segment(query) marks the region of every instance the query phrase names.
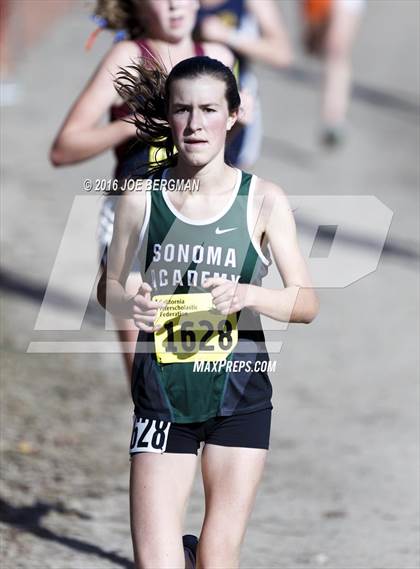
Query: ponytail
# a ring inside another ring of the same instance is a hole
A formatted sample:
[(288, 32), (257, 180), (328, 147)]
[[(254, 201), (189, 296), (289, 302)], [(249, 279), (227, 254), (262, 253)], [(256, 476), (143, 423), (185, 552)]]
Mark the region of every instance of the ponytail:
[(138, 139), (146, 145), (165, 150), (166, 158), (149, 163), (140, 165), (138, 169), (146, 169), (149, 176), (165, 168), (174, 166), (176, 162), (176, 157), (171, 129), (167, 120), (167, 110), (166, 91), (165, 87), (168, 76), (167, 72), (163, 65), (156, 59), (142, 57), (125, 68), (121, 68), (115, 79), (115, 87), (118, 93), (132, 111), (132, 115), (124, 120), (135, 125)]

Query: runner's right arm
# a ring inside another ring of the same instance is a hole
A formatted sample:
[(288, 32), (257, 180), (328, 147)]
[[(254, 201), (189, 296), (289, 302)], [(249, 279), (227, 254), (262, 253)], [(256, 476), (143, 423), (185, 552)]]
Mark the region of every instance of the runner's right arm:
[(54, 166), (59, 166), (77, 163), (95, 156), (135, 136), (135, 126), (122, 120), (117, 120), (107, 124), (100, 124), (101, 120), (113, 104), (122, 103), (114, 87), (114, 78), (120, 67), (127, 66), (139, 56), (138, 47), (131, 41), (122, 41), (112, 47), (74, 104), (59, 131), (52, 146), (50, 153), (50, 160)]
[(153, 322), (156, 317), (158, 308), (164, 307), (161, 303), (151, 301), (150, 297), (152, 290), (149, 284), (143, 282), (135, 296), (126, 293), (125, 287), (130, 271), (134, 257), (138, 251), (139, 236), (145, 215), (146, 207), (146, 190), (140, 190), (132, 193), (127, 193), (118, 197), (118, 203), (115, 214), (112, 240), (108, 252), (106, 268), (103, 273), (97, 287), (97, 297), (100, 304), (109, 312), (118, 317), (125, 319), (133, 319), (138, 328), (147, 332), (154, 331)]

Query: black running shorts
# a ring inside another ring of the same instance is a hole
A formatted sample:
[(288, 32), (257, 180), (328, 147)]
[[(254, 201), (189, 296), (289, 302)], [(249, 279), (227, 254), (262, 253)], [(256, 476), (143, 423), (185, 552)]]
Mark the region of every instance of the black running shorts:
[(201, 442), (224, 446), (269, 449), (269, 444), (272, 408), (270, 408), (248, 413), (215, 417), (203, 422), (179, 424), (160, 420), (134, 418), (134, 422), (130, 446), (130, 456), (141, 452), (168, 453), (185, 453), (197, 455)]

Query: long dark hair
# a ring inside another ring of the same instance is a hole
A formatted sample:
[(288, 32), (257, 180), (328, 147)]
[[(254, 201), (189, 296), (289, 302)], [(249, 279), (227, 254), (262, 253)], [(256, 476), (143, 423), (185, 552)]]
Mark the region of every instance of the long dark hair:
[(94, 10), (94, 14), (105, 19), (104, 28), (115, 31), (126, 31), (128, 35), (129, 39), (135, 39), (144, 35), (145, 31), (142, 23), (139, 18), (139, 4), (131, 0), (97, 0)]
[(117, 75), (115, 82), (116, 89), (120, 96), (126, 101), (133, 113), (132, 117), (125, 119), (132, 123), (136, 126), (138, 139), (145, 144), (166, 150), (166, 159), (157, 160), (151, 165), (145, 165), (150, 176), (163, 168), (175, 166), (177, 159), (172, 134), (167, 118), (168, 108), (172, 83), (177, 80), (202, 76), (209, 76), (223, 81), (226, 88), (225, 92), (229, 113), (238, 111), (241, 101), (236, 80), (231, 70), (218, 60), (205, 56), (198, 56), (183, 60), (172, 68), (169, 75), (164, 67), (158, 60), (150, 58), (141, 58), (136, 62), (126, 68), (121, 68)]

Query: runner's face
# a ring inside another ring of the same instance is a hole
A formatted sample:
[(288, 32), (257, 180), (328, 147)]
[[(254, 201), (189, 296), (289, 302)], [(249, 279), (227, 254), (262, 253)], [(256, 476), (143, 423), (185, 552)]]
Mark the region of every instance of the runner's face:
[(199, 167), (204, 166), (220, 153), (224, 151), (227, 130), (232, 127), (236, 119), (236, 113), (230, 115), (225, 94), (226, 87), (224, 81), (204, 75), (195, 78), (181, 79), (175, 80), (171, 85), (168, 115), (168, 120), (172, 130), (174, 141), (180, 155), (187, 164)]
[(147, 34), (152, 37), (170, 42), (176, 42), (192, 34), (196, 19), (196, 15), (199, 5), (198, 0), (136, 0), (139, 7), (139, 15), (147, 30)]

